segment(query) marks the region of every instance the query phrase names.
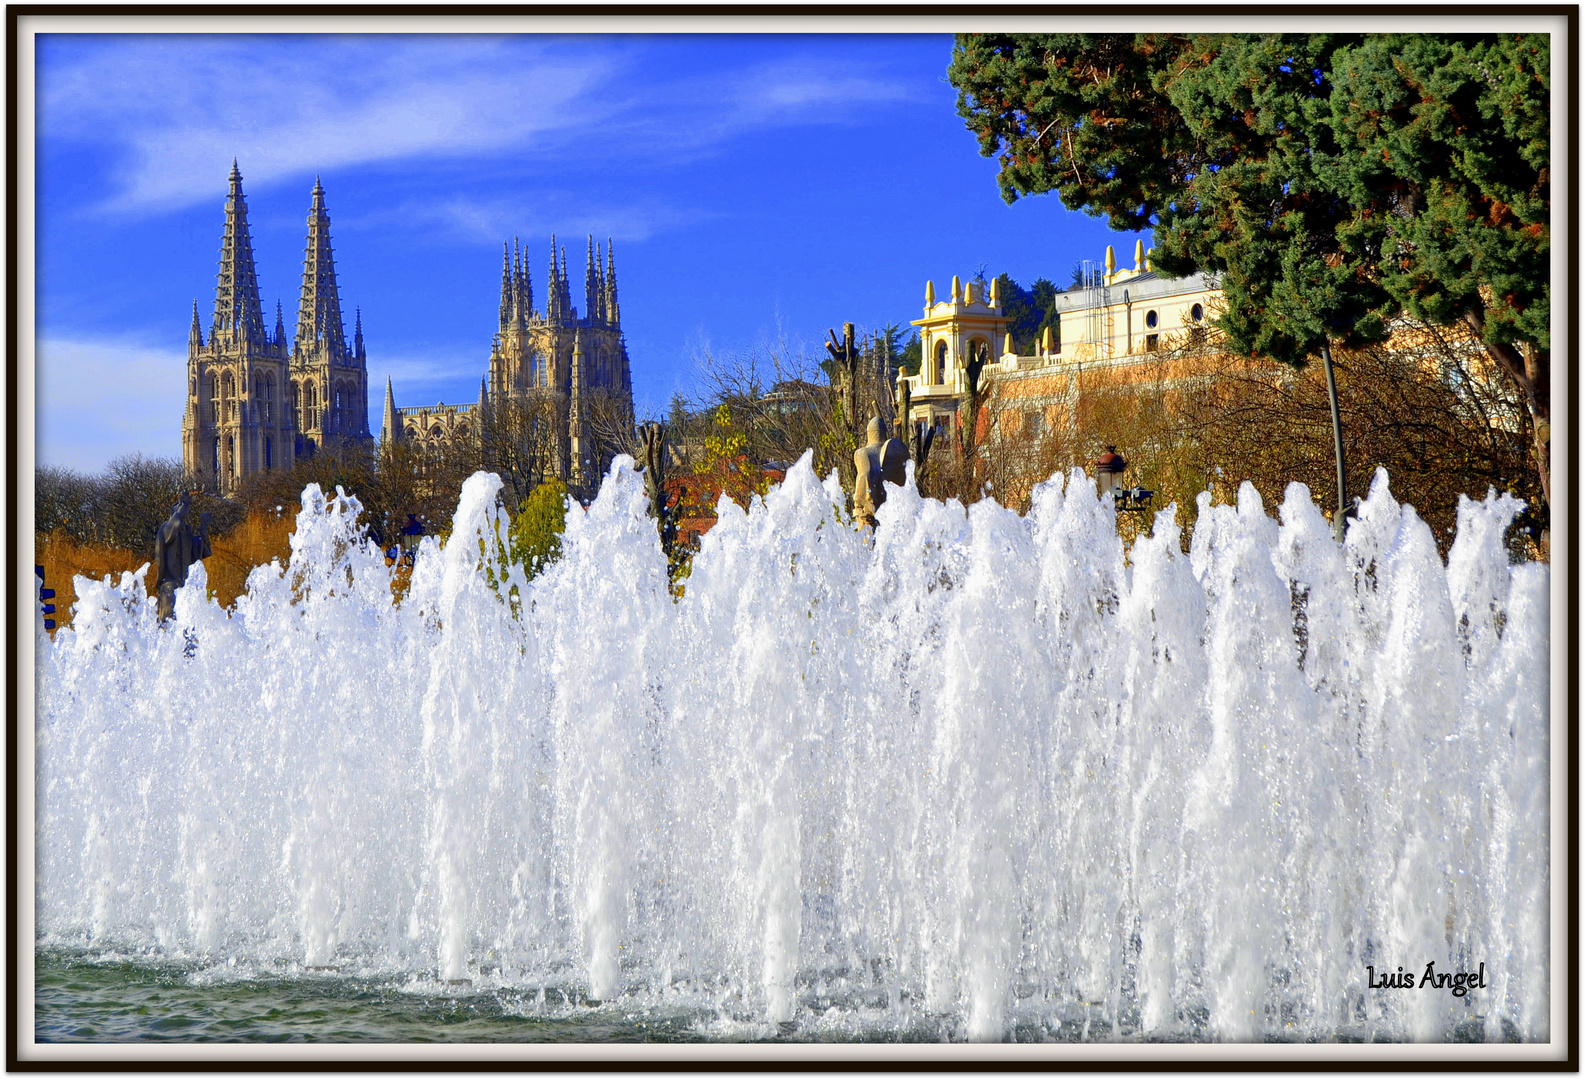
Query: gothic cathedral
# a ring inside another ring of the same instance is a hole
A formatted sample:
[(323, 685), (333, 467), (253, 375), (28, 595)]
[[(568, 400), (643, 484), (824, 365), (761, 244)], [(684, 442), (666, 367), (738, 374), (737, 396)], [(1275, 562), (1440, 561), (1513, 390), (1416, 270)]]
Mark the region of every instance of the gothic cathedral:
[(222, 495), (232, 495), (245, 477), (264, 470), (285, 469), (320, 449), (370, 451), (372, 441), (367, 422), (367, 375), (360, 315), (350, 348), (346, 341), (322, 188), (317, 179), (312, 192), (296, 333), (289, 346), (279, 303), (273, 335), (265, 330), (240, 174), (235, 161), (230, 175), (214, 313), (207, 343), (202, 333), (195, 301), (189, 339), (188, 398), (183, 424), (183, 458), (187, 473)]
[(550, 264), (543, 312), (536, 311), (526, 252), (509, 247), (504, 252), (498, 324), (478, 404), (395, 407), (393, 389), (388, 383), (382, 439), (401, 439), (432, 446), (464, 442), (508, 423), (507, 412), (525, 405), (548, 412), (550, 436), (539, 475), (559, 477), (576, 492), (587, 493), (599, 483), (616, 451), (630, 442), (634, 413), (630, 364), (621, 326), (613, 252), (608, 242), (603, 252), (590, 237), (583, 314), (572, 304), (565, 248), (558, 248), (552, 236)]

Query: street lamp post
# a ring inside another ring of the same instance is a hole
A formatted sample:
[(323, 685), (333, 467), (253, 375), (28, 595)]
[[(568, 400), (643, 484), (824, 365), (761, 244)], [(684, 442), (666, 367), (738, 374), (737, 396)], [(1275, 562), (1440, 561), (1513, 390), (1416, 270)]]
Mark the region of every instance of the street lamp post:
[(1108, 445), (1107, 450), (1092, 463), (1096, 473), (1100, 495), (1112, 494), (1117, 512), (1143, 512), (1150, 510), (1155, 491), (1139, 486), (1129, 487), (1123, 484), (1122, 478), (1128, 463), (1117, 451), (1115, 445)]

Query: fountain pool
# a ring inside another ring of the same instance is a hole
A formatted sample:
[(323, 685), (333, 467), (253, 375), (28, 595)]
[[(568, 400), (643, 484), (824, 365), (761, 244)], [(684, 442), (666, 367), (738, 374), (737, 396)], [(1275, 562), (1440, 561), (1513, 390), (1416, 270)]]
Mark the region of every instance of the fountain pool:
[[(621, 458), (587, 511), (570, 512), (561, 560), (531, 581), (504, 559), (497, 478), (479, 473), (464, 484), (448, 544), (425, 539), (407, 594), (397, 603), (381, 553), (358, 534), (355, 499), (306, 490), (288, 567), (260, 567), (231, 612), (209, 602), (198, 566), (163, 628), (138, 578), (78, 583), (73, 627), (37, 641), (36, 915), (40, 971), (88, 972), (123, 963), (199, 989), (241, 981), (289, 996), (332, 983), (355, 1000), (372, 986), (570, 1017), (567, 1038), (630, 1037), (645, 1024), (690, 1038), (1409, 1040), (1548, 1038), (1548, 567), (1509, 564), (1502, 536), (1520, 505), (1505, 494), (1463, 503), (1448, 560), (1380, 472), (1343, 546), (1299, 484), (1272, 516), (1247, 484), (1233, 506), (1202, 501), (1187, 555), (1171, 507), (1125, 552), (1110, 507), (1081, 472), (1040, 485), (1023, 517), (986, 500), (967, 508), (894, 488), (873, 535), (850, 527), (835, 480), (819, 481), (806, 459), (747, 513), (725, 501), (679, 598), (673, 597), (638, 473)], [(1400, 966), (1418, 978), (1484, 969), (1478, 989), (1379, 987)], [(100, 1028), (53, 1022), (38, 1037), (89, 1038)], [(624, 1016), (615, 1036), (579, 1017)]]

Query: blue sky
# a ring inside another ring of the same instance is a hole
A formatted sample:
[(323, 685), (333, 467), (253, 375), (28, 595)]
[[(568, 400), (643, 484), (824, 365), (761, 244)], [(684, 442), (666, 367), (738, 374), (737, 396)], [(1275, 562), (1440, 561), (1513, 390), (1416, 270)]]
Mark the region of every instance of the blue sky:
[(639, 414), (662, 412), (673, 393), (692, 391), (701, 354), (747, 354), (779, 340), (813, 359), (828, 329), (850, 320), (867, 329), (920, 317), (925, 280), (1005, 272), (1026, 285), (1042, 275), (1064, 284), (1076, 260), (1100, 257), (1109, 241), (1125, 256), (1134, 240), (1045, 196), (1005, 205), (944, 80), (952, 43), (947, 35), (342, 36), (48, 35), (37, 39), (38, 461), (93, 471), (123, 453), (178, 457), (187, 332), (194, 298), (208, 327), (230, 160), (240, 162), (265, 309), (281, 300), (292, 325), (311, 187), (322, 176), (349, 334), (355, 307), (362, 307), (371, 381), (371, 428), (376, 429), (387, 375), (401, 405), (475, 400), (496, 324), (502, 240), (521, 237), (541, 303), (552, 231), (567, 248), (575, 301), (580, 307), (587, 234), (613, 241)]

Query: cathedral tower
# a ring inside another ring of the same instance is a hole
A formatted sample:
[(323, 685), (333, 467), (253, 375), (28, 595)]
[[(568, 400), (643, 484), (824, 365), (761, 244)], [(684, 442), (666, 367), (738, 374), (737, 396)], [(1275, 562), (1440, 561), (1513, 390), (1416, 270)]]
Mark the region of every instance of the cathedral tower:
[(515, 435), (500, 442), (521, 441), (531, 428), (536, 445), (532, 451), (542, 464), (533, 467), (533, 482), (554, 476), (568, 483), (580, 495), (592, 494), (616, 452), (631, 448), (633, 416), (631, 371), (620, 321), (613, 250), (588, 238), (583, 311), (573, 306), (565, 250), (552, 236), (543, 312), (535, 311), (528, 252), (515, 240), (504, 243), (497, 327), (491, 339), (487, 370), (477, 405), (444, 405), (394, 408), (400, 438), (436, 443), (465, 438), (492, 425), (510, 425)]
[(366, 450), (372, 441), (368, 431), (366, 370), (360, 317), (352, 346), (346, 345), (322, 189), (317, 179), (312, 194), (296, 338), (289, 346), (279, 303), (274, 334), (265, 329), (240, 173), (234, 160), (230, 176), (214, 309), (208, 341), (204, 340), (195, 302), (189, 336), (188, 399), (183, 424), (183, 458), (186, 471), (210, 490), (231, 496), (245, 477), (260, 471), (291, 468), (299, 457), (325, 446)]
[(230, 175), (213, 317), (208, 342), (203, 339), (195, 302), (189, 338), (188, 396), (183, 425), (183, 455), (185, 470), (206, 488), (229, 496), (243, 477), (264, 469), (290, 467), (294, 462), (294, 432), (284, 396), (288, 384), (286, 347), (281, 333), (272, 338), (265, 331), (240, 172), (234, 160)]
[(346, 342), (323, 190), (317, 177), (311, 195), (296, 334), (290, 357), (292, 410), (297, 424), (297, 452), (310, 455), (320, 448), (369, 449), (367, 377), (360, 316), (352, 348)]

